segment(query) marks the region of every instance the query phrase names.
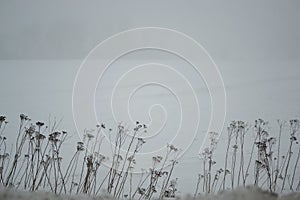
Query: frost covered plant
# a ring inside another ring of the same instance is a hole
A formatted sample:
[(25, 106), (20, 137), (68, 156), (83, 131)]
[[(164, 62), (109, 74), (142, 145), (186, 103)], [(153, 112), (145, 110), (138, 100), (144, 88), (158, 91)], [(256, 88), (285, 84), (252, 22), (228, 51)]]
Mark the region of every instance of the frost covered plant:
[(198, 180), (197, 178), (196, 188), (194, 194), (194, 199), (199, 195), (198, 190), (199, 192), (199, 188), (202, 178), (205, 177), (201, 174), (198, 174)]
[(0, 116), (0, 137), (2, 135), (5, 129), (5, 127), (8, 122), (6, 121), (6, 117), (4, 116)]
[(62, 159), (60, 155), (60, 149), (66, 137), (67, 133), (63, 131), (61, 132), (54, 132), (49, 134), (48, 139), (44, 133), (48, 129), (47, 125), (42, 131), (44, 124), (43, 122), (37, 122), (34, 124), (27, 124), (31, 121), (26, 115), (22, 114), (20, 116), (20, 125), (17, 137), (14, 156), (12, 162), (6, 165), (6, 169), (2, 175), (2, 179), (1, 183), (5, 186), (10, 186), (18, 188), (22, 187), (26, 190), (36, 191), (41, 187), (45, 188), (50, 187), (51, 191), (56, 193), (60, 184), (64, 186), (64, 181), (62, 175), (62, 171), (61, 167)]
[[(296, 133), (298, 132), (300, 124), (298, 119), (293, 119), (291, 120), (290, 121), (289, 127), (290, 129), (290, 142), (289, 146), (288, 151), (285, 158), (286, 158), (285, 162), (287, 163), (284, 170), (283, 181), (281, 189), (281, 191), (283, 191), (286, 183), (286, 179), (288, 175), (288, 171), (290, 166), (291, 159), (293, 152), (292, 147), (293, 149), (293, 146), (297, 141)], [(290, 183), (290, 187), (291, 191), (293, 189), (293, 185), (295, 173), (296, 170), (294, 169), (293, 177), (292, 178), (292, 182)], [(299, 154), (300, 150), (299, 150), (295, 167), (296, 169), (299, 159)]]
[[(224, 170), (227, 171), (227, 170), (230, 171), (227, 168), (228, 161), (229, 147), (230, 147), (232, 138), (234, 134), (235, 126), (236, 122), (234, 121), (230, 123), (230, 124), (227, 128), (227, 134), (228, 132), (227, 139), (227, 143), (225, 157), (225, 163)], [(226, 180), (226, 175), (230, 174), (228, 173), (224, 173), (223, 178), (222, 184), (223, 190), (225, 190)]]
[[(236, 169), (238, 170), (237, 179), (237, 186), (239, 187), (241, 182), (243, 182), (243, 186), (245, 186), (246, 177), (245, 166), (244, 149), (244, 145), (245, 135), (248, 130), (248, 124), (242, 121), (232, 121), (228, 129), (228, 131), (230, 135), (230, 137), (232, 137), (234, 141), (232, 148), (233, 150), (231, 162), (231, 168), (230, 172), (231, 178), (231, 188), (233, 189), (235, 186)], [(240, 156), (239, 159), (239, 166), (237, 163), (238, 157), (238, 151)], [(227, 150), (229, 146), (231, 140), (229, 140), (228, 143)], [(227, 151), (226, 155), (228, 159), (228, 150)], [(226, 177), (226, 173), (225, 172), (224, 177), (225, 178)], [(227, 167), (224, 168), (227, 169)]]
[(213, 158), (214, 151), (216, 150), (218, 139), (219, 134), (215, 132), (209, 132), (209, 139), (210, 143), (208, 147), (204, 148), (204, 149), (200, 155), (203, 162), (203, 177), (204, 175), (203, 184), (203, 188), (202, 186), (203, 192), (210, 193), (211, 193), (212, 181), (212, 166), (216, 164), (216, 162)]
[[(222, 172), (224, 172), (221, 186), (222, 186), (223, 190), (225, 190), (226, 180), (227, 175), (230, 175), (231, 181), (231, 188), (233, 189), (235, 186), (235, 181), (236, 175), (237, 177), (237, 186), (239, 186), (241, 181), (245, 184), (246, 175), (245, 170), (244, 145), (245, 135), (248, 129), (248, 124), (242, 121), (232, 121), (228, 127), (227, 128), (227, 143), (226, 148), (224, 169), (222, 169)], [(230, 171), (228, 168), (228, 164), (230, 149), (231, 146), (232, 148), (231, 167)], [(236, 169), (238, 170), (238, 174), (237, 176), (236, 173)], [(237, 160), (239, 160), (239, 165), (237, 164)], [(238, 159), (238, 151), (240, 156)]]
[[(225, 154), (224, 167), (218, 169), (213, 177), (209, 177), (209, 158), (213, 154), (210, 147), (205, 148), (201, 154), (201, 156), (203, 163), (203, 172), (198, 177), (196, 187), (195, 198), (198, 194), (200, 182), (202, 185), (202, 192), (204, 193), (215, 192), (218, 184), (219, 186), (219, 191), (228, 189), (229, 184), (231, 189), (240, 186), (246, 187), (247, 185), (252, 184), (262, 188), (267, 189), (271, 192), (280, 191), (288, 187), (290, 191), (298, 191), (300, 188), (300, 180), (296, 186), (295, 182), (299, 171), (300, 149), (300, 145), (298, 145), (299, 121), (297, 120), (289, 120), (289, 143), (287, 153), (280, 157), (281, 147), (280, 149), (282, 131), (285, 124), (278, 120), (279, 128), (279, 134), (277, 138), (271, 135), (269, 129), (268, 122), (261, 119), (257, 119), (254, 124), (254, 138), (250, 152), (251, 153), (245, 152), (245, 136), (250, 127), (246, 122), (240, 121), (232, 121), (227, 128), (227, 142)], [(250, 169), (254, 171), (253, 182), (250, 182), (249, 173)], [(296, 147), (297, 149), (297, 154), (292, 154)], [(230, 182), (227, 180), (230, 174)], [(247, 145), (249, 143), (247, 137)], [(211, 180), (211, 184), (207, 183)], [(228, 161), (231, 159), (230, 164)], [(222, 180), (220, 181), (220, 176)]]
[(273, 175), (274, 173), (273, 168), (274, 170), (273, 161), (273, 147), (275, 144), (276, 140), (275, 138), (270, 136), (268, 129), (268, 122), (265, 121), (261, 119), (259, 119), (255, 121), (254, 130), (256, 134), (255, 143), (254, 143), (257, 148), (257, 157), (255, 161), (255, 171), (254, 178), (255, 176), (254, 185), (258, 186), (258, 183), (261, 178), (259, 177), (263, 177), (264, 172), (267, 176), (266, 181), (270, 192), (273, 192)]
[[(171, 166), (170, 170), (165, 172), (166, 176), (164, 180), (163, 179), (162, 187), (159, 198), (162, 199), (165, 197), (173, 197), (174, 199), (175, 195), (176, 191), (177, 191), (176, 187), (177, 183), (177, 179), (169, 181), (172, 175), (175, 165), (179, 163), (178, 162), (177, 159), (175, 159), (170, 161), (171, 165)], [(170, 184), (168, 183), (170, 182)]]
[[(83, 142), (77, 142), (77, 150), (71, 161), (72, 163), (69, 164), (68, 169), (72, 169), (67, 171), (69, 175), (66, 174), (67, 177), (72, 177), (71, 184), (70, 193), (72, 193), (73, 189), (77, 187), (76, 193), (82, 193), (96, 195), (99, 191), (104, 182), (99, 185), (98, 178), (99, 180), (99, 170), (103, 162), (108, 158), (100, 153), (100, 148), (102, 141), (104, 137), (101, 131), (106, 128), (104, 124), (100, 125), (96, 125), (96, 130), (92, 129), (90, 130), (86, 130), (84, 135)], [(79, 181), (75, 181), (75, 176), (78, 163), (78, 159), (80, 155), (80, 152), (84, 152), (85, 152), (83, 156), (83, 161), (81, 167), (81, 172), (79, 177)]]
[[(73, 147), (74, 153), (69, 162), (65, 163), (63, 148), (68, 137), (68, 132), (57, 130), (59, 123), (55, 122), (47, 125), (43, 122), (39, 121), (33, 123), (25, 114), (21, 114), (19, 128), (14, 146), (8, 150), (7, 140), (3, 133), (7, 123), (5, 115), (0, 117), (0, 186), (32, 191), (47, 190), (57, 194), (76, 194), (83, 193), (89, 195), (97, 195), (102, 190), (115, 198), (137, 199), (168, 198), (176, 198), (178, 178), (173, 179), (173, 172), (178, 162), (179, 149), (172, 144), (168, 144), (166, 154), (154, 156), (149, 170), (143, 170), (138, 183), (134, 184), (133, 171), (138, 161), (136, 155), (146, 143), (142, 134), (146, 132), (147, 125), (137, 122), (132, 129), (128, 129), (120, 123), (116, 130), (108, 129), (104, 123), (96, 125), (96, 129), (86, 130), (82, 141), (78, 141)], [(209, 143), (203, 150), (201, 154), (203, 165), (203, 173), (199, 174), (196, 187), (195, 198), (201, 191), (201, 183), (203, 193), (215, 193), (217, 187), (224, 190), (226, 186), (236, 187), (254, 183), (258, 187), (267, 189), (271, 192), (279, 192), (284, 190), (299, 191), (300, 187), (299, 172), (300, 147), (298, 143), (299, 131), (299, 119), (293, 119), (286, 123), (279, 121), (279, 133), (277, 138), (273, 137), (266, 121), (259, 119), (254, 122), (254, 137), (250, 154), (245, 151), (245, 135), (249, 128), (248, 124), (242, 121), (232, 121), (227, 129), (228, 135), (225, 156), (225, 163), (220, 163), (225, 168), (216, 168), (215, 153), (217, 149), (219, 133), (209, 132)], [(101, 154), (100, 149), (105, 131), (113, 142), (112, 147), (113, 155), (110, 159), (105, 155)], [(287, 152), (281, 155), (281, 142), (284, 138), (288, 141)], [(290, 133), (285, 137), (281, 136), (286, 124)], [(111, 166), (107, 169), (102, 166), (107, 159), (111, 162)], [(254, 171), (253, 182), (248, 178), (250, 169)]]
[[(8, 175), (5, 181), (4, 179), (3, 182), (4, 186), (8, 186), (13, 185), (14, 176), (15, 176), (17, 170), (18, 162), (26, 140), (26, 133), (24, 134), (22, 134), (26, 123), (28, 121), (28, 117), (23, 114), (21, 114), (20, 117), (21, 120), (19, 126), (19, 130), (16, 142), (15, 148), (15, 154), (14, 156), (12, 165), (8, 172)], [(22, 141), (19, 141), (20, 140)]]
[[(120, 123), (117, 127), (116, 133), (112, 135), (112, 129), (109, 129), (109, 137), (110, 141), (113, 141), (112, 148), (113, 154), (110, 167), (108, 172), (104, 179), (100, 185), (97, 191), (99, 191), (104, 183), (105, 180), (107, 180), (107, 187), (106, 192), (116, 198), (124, 197), (124, 188), (127, 184), (129, 179), (130, 192), (126, 194), (126, 198), (132, 198), (132, 170), (137, 162), (135, 158), (137, 153), (141, 150), (142, 146), (147, 142), (141, 137), (146, 131), (147, 126), (136, 121), (136, 126), (131, 130), (127, 129), (124, 125)], [(98, 126), (103, 129), (107, 127), (103, 124)], [(97, 135), (96, 140), (97, 142)]]
[[(150, 190), (143, 187), (143, 185), (150, 176), (150, 173), (145, 171), (144, 174), (148, 174), (138, 185), (138, 189), (134, 190), (133, 185), (132, 171), (136, 163), (136, 155), (142, 148), (146, 142), (141, 135), (146, 132), (147, 126), (138, 122), (132, 130), (132, 134), (129, 138), (129, 130), (125, 128), (122, 124), (118, 125), (115, 137), (114, 150), (114, 155), (112, 159), (112, 164), (108, 172), (105, 169), (101, 170), (101, 166), (105, 160), (110, 159), (100, 153), (100, 147), (104, 137), (103, 133), (106, 129), (106, 125), (102, 123), (96, 126), (96, 130), (85, 130), (84, 136), (82, 141), (78, 141), (74, 148), (75, 152), (68, 164), (63, 164), (64, 160), (62, 152), (62, 148), (68, 135), (67, 131), (58, 131), (56, 130), (59, 123), (55, 122), (48, 126), (44, 122), (38, 121), (34, 123), (30, 123), (31, 120), (25, 115), (21, 113), (19, 131), (17, 137), (14, 154), (11, 157), (7, 152), (5, 136), (0, 136), (0, 182), (2, 186), (20, 188), (24, 190), (28, 190), (35, 191), (40, 189), (47, 190), (57, 194), (74, 194), (83, 193), (91, 195), (97, 195), (102, 187), (107, 183), (108, 187), (106, 192), (117, 198), (125, 197), (131, 199), (137, 194), (142, 194), (143, 198), (150, 199), (154, 192), (161, 188), (161, 193), (169, 188), (171, 176), (174, 167), (177, 163), (176, 156), (179, 151), (174, 145), (168, 145), (167, 149), (166, 157), (158, 156), (154, 158), (152, 186)], [(1, 130), (3, 130), (7, 117), (1, 116)], [(170, 167), (169, 171), (162, 171), (170, 161)], [(108, 136), (113, 138), (112, 129), (108, 129)], [(129, 185), (129, 192), (125, 191), (125, 185)], [(163, 180), (158, 183), (158, 179)]]
[[(164, 157), (159, 155), (152, 158), (152, 165), (149, 171), (149, 173), (141, 184), (139, 184), (139, 188), (144, 188), (143, 184), (149, 177), (149, 184), (146, 188), (144, 193), (138, 198), (141, 199), (151, 199), (155, 192), (159, 194), (159, 199), (161, 199), (165, 197), (164, 195), (166, 190), (167, 190), (172, 176), (172, 174), (176, 164), (178, 163), (177, 159), (178, 157), (178, 153), (180, 152), (178, 148), (171, 144), (168, 144), (166, 153)], [(161, 187), (160, 191), (157, 190)]]
[(166, 198), (174, 198), (176, 197), (177, 187), (177, 182), (178, 178), (171, 180), (169, 186), (164, 190), (164, 194), (162, 196)]

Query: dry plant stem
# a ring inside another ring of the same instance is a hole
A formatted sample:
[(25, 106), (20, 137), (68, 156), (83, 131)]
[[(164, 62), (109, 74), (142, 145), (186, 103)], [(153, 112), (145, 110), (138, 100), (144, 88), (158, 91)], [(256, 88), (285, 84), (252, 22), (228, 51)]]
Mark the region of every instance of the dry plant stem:
[(82, 178), (83, 176), (84, 167), (86, 162), (88, 149), (89, 144), (90, 140), (88, 139), (85, 152), (84, 156), (84, 160), (83, 160), (81, 169), (80, 178), (77, 189), (77, 192), (76, 193), (78, 194), (80, 190)]
[[(128, 172), (131, 162), (130, 160), (125, 174), (122, 179), (120, 188), (118, 188), (118, 186), (120, 182), (121, 177), (123, 173), (127, 159), (128, 159), (128, 155), (130, 151), (132, 145), (138, 131), (135, 131), (133, 136), (132, 137), (132, 138), (129, 145), (128, 146), (125, 157), (120, 173), (120, 174), (116, 182), (114, 193), (115, 198), (116, 196), (119, 197), (121, 193), (122, 189), (124, 186), (127, 176)], [(134, 153), (135, 155), (135, 152)], [(133, 156), (134, 158), (134, 155)]]
[(235, 144), (233, 153), (232, 157), (232, 161), (231, 174), (231, 189), (233, 189), (234, 188), (235, 174), (236, 158), (237, 150), (237, 138), (238, 136), (236, 132), (235, 135)]
[(281, 193), (284, 189), (286, 181), (286, 178), (288, 174), (287, 175), (288, 171), (290, 162), (292, 154), (292, 151), (293, 141), (290, 141), (289, 149), (288, 152), (288, 156), (287, 163), (285, 169), (285, 171), (283, 177), (283, 181), (281, 191)]
[[(69, 192), (71, 195), (73, 187), (75, 183), (74, 184), (75, 177), (75, 173), (77, 169), (79, 157), (80, 156), (80, 152), (79, 152), (76, 157), (74, 164), (74, 169), (72, 175), (71, 184)], [(72, 170), (70, 173), (71, 175)]]
[[(132, 165), (132, 163), (135, 163), (135, 157), (136, 153), (140, 150), (144, 142), (142, 139), (136, 139), (138, 140), (135, 146), (135, 148), (132, 155), (129, 157), (128, 158), (128, 154), (130, 150), (134, 140), (139, 130), (138, 126), (137, 128), (136, 126), (134, 134), (127, 150), (123, 167), (120, 173), (122, 174), (125, 164), (126, 160), (130, 161), (129, 162), (127, 166), (127, 168), (120, 185), (119, 190), (116, 196), (118, 198), (120, 198), (121, 193), (124, 191), (124, 187), (129, 173), (129, 170), (133, 168)], [(117, 184), (116, 187), (117, 189)]]
[(111, 192), (113, 187), (114, 179), (116, 172), (116, 168), (118, 164), (119, 160), (119, 155), (122, 144), (122, 138), (123, 130), (119, 125), (119, 127), (115, 141), (115, 145), (113, 153), (113, 158), (111, 166), (109, 171), (108, 184), (108, 188), (107, 190), (110, 195)]
[(87, 159), (87, 170), (83, 185), (83, 193), (85, 193), (86, 194), (88, 190), (89, 184), (88, 186), (89, 181), (93, 166), (92, 160), (93, 158), (89, 156)]
[(151, 174), (152, 173), (148, 173), (146, 177), (143, 179), (143, 174), (142, 174), (137, 187), (132, 197), (133, 200), (138, 191), (138, 189), (142, 187)]
[(2, 136), (5, 130), (7, 123), (4, 122), (4, 125), (1, 130), (2, 122), (0, 122), (0, 136)]
[(243, 184), (246, 185), (246, 181), (248, 177), (249, 173), (250, 166), (252, 161), (254, 151), (255, 143), (256, 139), (257, 141), (258, 135), (256, 134), (253, 144), (252, 144), (250, 156), (246, 170), (245, 175), (244, 181)]
[(99, 186), (99, 187), (96, 192), (96, 196), (98, 194), (102, 187), (109, 175), (109, 173), (107, 173), (107, 174), (104, 178), (100, 185)]
[[(244, 176), (245, 178), (244, 171), (244, 143), (245, 129), (239, 130), (240, 134), (239, 133), (240, 139), (240, 164), (238, 176), (238, 186), (240, 186), (240, 179), (242, 179), (243, 183), (245, 182), (244, 179), (245, 179)], [(245, 187), (244, 183), (243, 186)]]
[[(13, 163), (11, 169), (10, 169), (8, 177), (7, 177), (5, 186), (8, 186), (13, 183), (9, 182), (14, 178), (15, 171), (17, 167), (18, 160), (22, 151), (25, 141), (26, 138), (25, 134), (24, 134), (19, 145), (19, 146), (16, 147), (16, 154), (15, 152)], [(21, 125), (20, 126), (21, 128)]]
[[(72, 157), (69, 163), (64, 176), (65, 184), (67, 184), (70, 176), (71, 171), (73, 167), (74, 161), (75, 160), (78, 153), (79, 153), (78, 149)], [(62, 186), (61, 189), (59, 193), (61, 193), (63, 188)], [(70, 173), (69, 171), (70, 169)]]
[[(171, 150), (168, 148), (164, 161), (161, 168), (160, 169), (158, 173), (159, 174), (161, 174), (162, 171), (165, 166), (165, 165), (170, 153), (171, 153)], [(153, 186), (155, 189), (158, 182), (159, 178), (158, 176), (154, 181), (154, 185), (153, 183), (152, 187), (149, 188), (150, 192), (149, 199), (151, 199), (154, 192), (152, 189)]]
[(290, 186), (290, 190), (293, 191), (293, 187), (296, 173), (297, 168), (300, 156), (300, 148), (299, 146), (298, 151), (297, 158), (295, 163), (292, 177)]
[[(11, 161), (11, 156), (8, 156), (8, 161), (7, 159), (4, 173), (4, 175), (2, 176), (6, 177), (8, 176), (6, 176), (10, 168), (9, 166)], [(13, 145), (11, 145), (10, 151), (9, 155), (12, 155), (13, 149)], [(3, 184), (5, 185), (5, 180)]]
[(194, 196), (195, 199), (198, 195), (198, 192), (201, 180), (201, 176), (199, 173), (198, 176), (198, 177), (195, 191)]
[(130, 176), (130, 184), (129, 189), (130, 187), (129, 194), (129, 199), (132, 199), (132, 194), (133, 180), (133, 174), (131, 171)]
[(208, 170), (208, 185), (207, 183), (208, 187), (208, 191), (206, 192), (211, 193), (211, 191), (212, 187), (211, 189), (212, 183), (211, 184), (212, 175), (211, 177), (212, 171), (213, 160), (212, 158), (213, 154), (212, 153), (209, 157), (209, 160), (208, 165), (209, 163)]
[(296, 191), (299, 191), (300, 187), (300, 178), (299, 176), (298, 186), (297, 184)]
[[(15, 183), (21, 182), (17, 180), (20, 176), (19, 176), (21, 172), (21, 171), (23, 168), (26, 158), (23, 158), (23, 160), (16, 175), (16, 178), (12, 181)], [(19, 183), (18, 186), (20, 185)]]
[(92, 175), (94, 175), (92, 180), (93, 184), (93, 195), (96, 195), (96, 191), (97, 179), (97, 173), (100, 167), (101, 163), (98, 165), (97, 166), (95, 170), (94, 169), (94, 174)]
[(44, 160), (46, 152), (48, 148), (50, 141), (51, 140), (47, 140), (47, 142), (43, 152), (41, 156), (42, 162), (44, 164), (39, 165), (44, 169), (43, 174), (41, 177), (38, 185), (35, 190), (37, 190), (39, 186), (42, 182), (44, 176), (43, 175), (45, 175), (48, 180), (47, 176), (48, 178), (47, 171), (47, 166), (44, 165), (48, 164), (48, 161), (50, 160), (45, 161), (47, 160)]
[[(156, 164), (160, 162), (160, 160), (155, 159), (151, 168), (150, 167), (150, 171), (147, 177), (146, 177), (141, 185), (142, 186), (147, 179), (149, 175), (150, 177), (150, 182), (147, 188), (144, 193), (140, 195), (139, 200), (143, 198), (144, 196), (146, 200), (150, 195), (151, 189), (154, 182), (156, 178), (156, 172), (155, 174), (156, 168), (155, 169), (156, 165)], [(139, 189), (139, 186), (136, 191), (136, 193)]]
[(165, 184), (162, 185), (162, 188), (160, 194), (159, 199), (163, 199), (164, 192), (165, 192), (167, 188), (172, 174), (174, 169), (174, 167), (177, 162), (178, 161), (174, 160), (172, 162), (171, 168), (169, 172), (167, 178), (167, 182), (166, 180)]
[(24, 122), (25, 121), (21, 119), (21, 121), (19, 127), (18, 136), (17, 137), (16, 144), (15, 149), (16, 147), (16, 152), (18, 152), (19, 145), (18, 142), (19, 144), (19, 139), (21, 135), (22, 129)]
[[(259, 163), (255, 162), (255, 172), (254, 176), (255, 176), (254, 186), (258, 186), (259, 173), (260, 169), (258, 164)], [(258, 142), (262, 141), (261, 140), (261, 127), (259, 126), (256, 134), (258, 135)], [(258, 148), (257, 154), (257, 158), (258, 160), (260, 159), (259, 150)]]
[(212, 192), (215, 193), (219, 180), (219, 176), (220, 177), (222, 172), (220, 171), (219, 173), (217, 170), (213, 183), (212, 188)]
[(206, 192), (206, 173), (207, 175), (206, 170), (206, 162), (204, 158), (203, 163), (203, 179), (204, 177), (202, 190), (204, 192)]
[(228, 137), (226, 150), (225, 159), (224, 173), (223, 180), (223, 190), (225, 190), (226, 181), (227, 169), (227, 164), (228, 158), (229, 148), (231, 143), (232, 133), (232, 129), (229, 129), (228, 127)]
[(277, 186), (277, 182), (279, 174), (279, 170), (280, 156), (281, 140), (282, 128), (284, 123), (279, 121), (278, 119), (279, 129), (278, 140), (277, 155), (277, 160), (276, 167), (275, 176), (273, 184), (273, 191), (275, 192), (277, 187), (275, 186)]

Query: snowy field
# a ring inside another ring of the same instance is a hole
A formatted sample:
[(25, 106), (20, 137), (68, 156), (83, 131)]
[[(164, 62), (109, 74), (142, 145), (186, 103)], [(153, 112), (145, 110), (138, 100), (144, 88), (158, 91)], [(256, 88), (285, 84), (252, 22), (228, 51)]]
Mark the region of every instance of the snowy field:
[[(237, 189), (233, 191), (221, 193), (217, 195), (208, 195), (197, 198), (197, 199), (202, 200), (241, 200), (239, 199), (248, 200), (273, 200), (277, 199), (286, 200), (300, 200), (300, 193), (291, 193), (286, 195), (280, 196), (266, 192), (253, 188), (249, 188), (245, 189), (243, 188), (241, 189)], [(77, 196), (60, 195), (55, 195), (51, 193), (43, 192), (25, 192), (6, 189), (4, 191), (3, 188), (0, 192), (0, 200), (57, 200), (61, 200), (65, 199), (72, 200), (97, 200), (114, 199), (107, 197), (91, 197), (79, 195)], [(191, 200), (195, 199), (191, 196), (187, 196), (181, 199)]]

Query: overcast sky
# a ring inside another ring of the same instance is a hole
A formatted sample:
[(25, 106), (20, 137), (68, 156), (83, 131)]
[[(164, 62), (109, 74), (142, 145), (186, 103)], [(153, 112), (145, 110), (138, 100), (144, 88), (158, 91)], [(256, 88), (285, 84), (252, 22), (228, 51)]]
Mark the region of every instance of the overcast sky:
[[(72, 114), (72, 90), (76, 74), (82, 61), (95, 46), (112, 35), (132, 28), (153, 26), (173, 29), (187, 34), (203, 45), (218, 66), (224, 81), (227, 95), (227, 110), (226, 123), (234, 119), (241, 119), (249, 121), (261, 117), (274, 123), (277, 118), (286, 119), (300, 116), (300, 85), (300, 2), (296, 0), (282, 1), (173, 1), (79, 1), (8, 1), (0, 0), (0, 83), (1, 87), (0, 114), (7, 115), (9, 121), (16, 122), (19, 113), (25, 113), (37, 120), (47, 120), (49, 114), (63, 119), (62, 127), (70, 131), (77, 140)], [(96, 96), (98, 102), (96, 106), (99, 118), (113, 126), (113, 121), (109, 107), (110, 103), (109, 99), (112, 88), (118, 77), (132, 66), (150, 61), (160, 62), (162, 58), (173, 58), (161, 53), (147, 51), (127, 56), (121, 68), (116, 64), (109, 69), (103, 85), (99, 84)], [(203, 119), (198, 133), (205, 131), (209, 117), (209, 94), (201, 77), (197, 77), (184, 63), (171, 59), (168, 63), (185, 75), (197, 92)], [(183, 192), (191, 192), (194, 190), (188, 186), (195, 183), (195, 176), (200, 169), (194, 165), (200, 163), (197, 157), (201, 138), (196, 137), (196, 141), (181, 161), (178, 171), (181, 183), (180, 188)], [(153, 88), (138, 95), (136, 102), (148, 105), (161, 100), (166, 106), (173, 96), (159, 88)], [(170, 122), (162, 141), (166, 141), (167, 136), (173, 132), (173, 124), (177, 123), (176, 112), (176, 102), (169, 107)], [(133, 114), (145, 121), (149, 120), (143, 109), (137, 106), (132, 108)], [(12, 122), (8, 131), (16, 130)], [(184, 170), (189, 170), (191, 174), (186, 174)], [(183, 92), (182, 95), (191, 95)]]
[(224, 1), (191, 1), (187, 3), (183, 1), (133, 1), (129, 2), (101, 1), (91, 1), (87, 2), (79, 1), (28, 1), (1, 1), (0, 11), (1, 35), (0, 40), (1, 44), (0, 55), (2, 59), (81, 59), (98, 43), (111, 35), (131, 28), (149, 26), (159, 26), (174, 29), (186, 33), (204, 45), (214, 58), (235, 59), (243, 58), (248, 60), (261, 59), (299, 59), (300, 34), (299, 21), (299, 1), (295, 0), (284, 1)]

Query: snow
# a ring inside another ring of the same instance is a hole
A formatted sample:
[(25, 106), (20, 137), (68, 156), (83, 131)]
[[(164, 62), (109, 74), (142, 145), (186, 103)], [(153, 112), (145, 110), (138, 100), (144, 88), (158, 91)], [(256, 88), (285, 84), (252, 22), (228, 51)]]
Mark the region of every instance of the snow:
[[(282, 195), (272, 194), (268, 192), (262, 190), (258, 188), (252, 187), (247, 187), (245, 188), (239, 188), (232, 191), (228, 191), (215, 195), (211, 195), (201, 196), (196, 199), (201, 200), (250, 200), (274, 200), (278, 199), (283, 200), (299, 200), (300, 198), (300, 193), (293, 193)], [(188, 198), (187, 196), (186, 200), (190, 200), (193, 199), (192, 197)]]
[[(263, 191), (257, 188), (251, 187), (241, 188), (231, 191), (223, 192), (219, 194), (215, 195), (207, 195), (199, 196), (196, 200), (241, 200), (239, 199), (246, 200), (278, 200), (276, 199), (285, 200), (300, 200), (300, 193), (293, 193), (287, 194), (280, 196)], [(47, 192), (35, 192), (19, 191), (11, 189), (2, 189), (0, 192), (0, 199), (3, 200), (99, 200), (114, 199), (107, 197), (92, 197), (81, 195), (57, 195)], [(187, 196), (183, 199), (190, 200), (195, 199), (191, 196)]]
[(114, 198), (104, 197), (91, 197), (83, 195), (56, 195), (52, 193), (48, 192), (37, 192), (19, 191), (11, 189), (5, 189), (0, 191), (0, 200), (99, 200), (112, 199)]

